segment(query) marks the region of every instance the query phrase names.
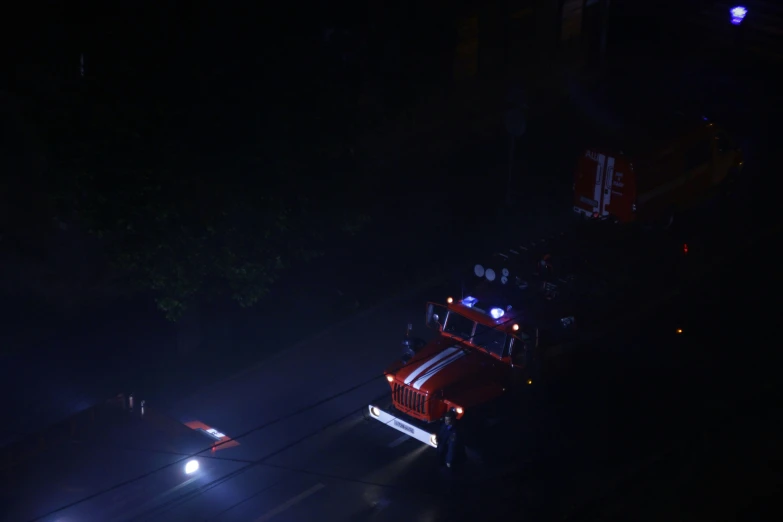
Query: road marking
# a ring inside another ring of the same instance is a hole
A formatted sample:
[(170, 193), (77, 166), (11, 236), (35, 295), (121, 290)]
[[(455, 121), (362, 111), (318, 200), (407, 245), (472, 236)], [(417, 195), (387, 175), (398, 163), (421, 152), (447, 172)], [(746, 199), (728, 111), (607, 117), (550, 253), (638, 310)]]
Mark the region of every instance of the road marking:
[(319, 483), (305, 491), (291, 498), (287, 501), (256, 519), (254, 522), (261, 522), (269, 520), (275, 516), (292, 507), (325, 487), (325, 484)]
[(411, 438), (407, 435), (403, 435), (401, 436), (390, 443), (388, 445), (389, 448), (393, 448), (397, 446), (410, 439)]

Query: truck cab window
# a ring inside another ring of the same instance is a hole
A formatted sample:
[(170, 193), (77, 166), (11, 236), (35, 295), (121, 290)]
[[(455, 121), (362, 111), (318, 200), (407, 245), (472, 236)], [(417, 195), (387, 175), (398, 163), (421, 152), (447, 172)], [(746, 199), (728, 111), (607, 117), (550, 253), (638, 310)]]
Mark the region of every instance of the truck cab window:
[(503, 330), (478, 324), (476, 330), (472, 343), (483, 348), (499, 357), (503, 356), (506, 346), (507, 336)]
[(455, 312), (449, 312), (444, 329), (445, 332), (465, 340), (469, 340), (473, 335), (476, 324), (475, 322)]

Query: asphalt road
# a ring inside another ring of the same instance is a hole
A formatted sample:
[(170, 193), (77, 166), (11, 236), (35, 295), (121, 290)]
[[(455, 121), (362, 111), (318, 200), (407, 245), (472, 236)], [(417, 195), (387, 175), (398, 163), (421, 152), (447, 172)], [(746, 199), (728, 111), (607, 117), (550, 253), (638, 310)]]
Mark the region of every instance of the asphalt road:
[[(529, 430), (511, 440), (497, 441), (508, 448), (508, 466), (473, 467), (466, 478), (452, 481), (439, 475), (430, 450), (373, 421), (365, 420), (363, 410), (370, 400), (389, 391), (379, 372), (399, 355), (399, 342), (409, 322), (421, 333), (424, 302), (454, 293), (453, 286), (440, 285), (420, 290), (359, 317), (239, 375), (215, 384), (184, 400), (166, 406), (180, 421), (199, 420), (234, 437), (362, 383), (350, 392), (238, 439), (241, 445), (216, 452), (215, 457), (261, 462), (231, 476), (245, 464), (232, 461), (205, 480), (228, 478), (177, 502), (164, 499), (140, 515), (140, 520), (345, 520), (441, 520), (482, 515), (486, 519), (503, 514), (546, 520), (574, 513), (660, 462), (677, 469), (707, 428), (724, 418), (740, 398), (753, 399), (764, 391), (763, 354), (743, 355), (741, 373), (748, 379), (731, 379), (740, 348), (748, 352), (747, 332), (769, 332), (761, 303), (773, 300), (774, 293), (762, 276), (765, 265), (757, 261), (773, 254), (764, 242), (745, 246), (747, 241), (770, 233), (775, 193), (767, 189), (770, 169), (776, 164), (772, 151), (779, 129), (761, 132), (773, 115), (767, 94), (750, 76), (741, 82), (707, 83), (713, 100), (741, 100), (741, 110), (729, 111), (748, 147), (746, 178), (724, 204), (702, 215), (711, 230), (714, 258), (737, 252), (743, 255), (732, 267), (746, 269), (745, 276), (726, 275), (711, 280), (713, 284), (672, 303), (644, 326), (619, 327), (612, 337), (584, 348), (566, 380), (551, 387), (534, 387), (519, 420)], [(683, 336), (672, 333), (682, 326)]]
[[(294, 521), (321, 518), (338, 521), (365, 520), (430, 520), (497, 515), (501, 509), (541, 521), (569, 513), (654, 462), (699, 444), (701, 431), (722, 417), (725, 405), (735, 403), (737, 389), (725, 385), (724, 372), (730, 356), (717, 343), (736, 342), (736, 331), (728, 328), (722, 340), (714, 335), (714, 325), (740, 320), (751, 330), (756, 326), (713, 292), (702, 290), (677, 299), (642, 326), (621, 327), (604, 341), (586, 346), (566, 379), (547, 387), (534, 389), (520, 414), (527, 429), (497, 443), (508, 446), (508, 466), (471, 467), (467, 477), (454, 480), (438, 474), (432, 450), (358, 413), (370, 399), (389, 391), (378, 371), (399, 355), (398, 342), (406, 322), (415, 321), (427, 297), (445, 294), (445, 286), (431, 288), (311, 342), (176, 405), (183, 421), (197, 419), (234, 437), (365, 381), (371, 382), (333, 400), (240, 439), (240, 446), (216, 452), (217, 457), (263, 461), (196, 495), (183, 497), (180, 502), (162, 502), (138, 520)], [(733, 279), (734, 283), (721, 285), (719, 293), (733, 295), (745, 284)], [(694, 322), (689, 309), (703, 309), (708, 320)], [(684, 328), (682, 336), (675, 333), (676, 324)]]
[[(78, 520), (105, 520), (106, 505), (138, 498), (140, 488), (150, 492), (150, 503), (127, 511), (138, 520), (298, 521), (322, 518), (338, 521), (381, 520), (446, 520), (454, 518), (520, 516), (544, 521), (561, 517), (612, 491), (623, 481), (632, 480), (655, 464), (679, 472), (678, 456), (691, 451), (710, 427), (721, 425), (740, 399), (757, 396), (758, 385), (736, 395), (748, 379), (736, 380), (736, 386), (726, 386), (725, 367), (733, 362), (735, 352), (721, 348), (721, 344), (742, 342), (736, 329), (728, 328), (716, 337), (714, 325), (739, 323), (753, 332), (766, 318), (749, 309), (725, 305), (726, 298), (747, 286), (741, 279), (731, 279), (730, 284), (714, 285), (673, 303), (643, 326), (620, 327), (608, 339), (585, 347), (563, 380), (545, 388), (534, 387), (519, 416), (524, 429), (497, 442), (508, 447), (508, 466), (470, 466), (468, 476), (454, 480), (441, 475), (435, 467), (433, 451), (358, 413), (371, 398), (389, 390), (377, 371), (399, 355), (399, 339), (407, 321), (417, 321), (424, 299), (447, 291), (445, 286), (432, 287), (314, 340), (173, 406), (183, 421), (198, 419), (234, 437), (367, 380), (371, 382), (345, 395), (237, 440), (241, 445), (215, 452), (215, 466), (203, 476), (201, 494), (163, 494), (164, 475), (155, 475), (80, 506)], [(743, 371), (759, 376), (755, 357), (744, 356)], [(692, 321), (692, 308), (704, 309), (706, 320)], [(69, 520), (70, 510), (50, 520)]]
[[(746, 354), (741, 371), (736, 370), (737, 345), (747, 343), (747, 332), (766, 331), (766, 316), (749, 304), (773, 299), (774, 291), (762, 282), (750, 286), (742, 275), (750, 258), (761, 272), (766, 265), (759, 261), (774, 255), (768, 244), (748, 242), (771, 234), (774, 193), (760, 190), (773, 163), (769, 130), (759, 134), (772, 115), (768, 93), (752, 75), (737, 83), (724, 71), (695, 88), (711, 88), (702, 101), (717, 108), (737, 127), (748, 152), (746, 177), (726, 202), (701, 215), (714, 247), (705, 266), (720, 264), (719, 257), (738, 253), (730, 271), (712, 279), (710, 285), (670, 303), (644, 326), (620, 327), (612, 337), (585, 348), (565, 380), (556, 385), (534, 390), (519, 419), (529, 429), (518, 438), (497, 442), (508, 447), (508, 467), (472, 467), (466, 478), (452, 481), (438, 475), (431, 451), (359, 413), (371, 399), (389, 391), (379, 372), (399, 354), (399, 340), (408, 321), (420, 331), (423, 302), (453, 293), (447, 286), (433, 287), (368, 315), (203, 392), (173, 407), (184, 420), (195, 417), (233, 437), (378, 375), (376, 379), (342, 396), (241, 439), (241, 446), (220, 452), (248, 460), (266, 459), (208, 491), (147, 519), (154, 520), (304, 520), (326, 517), (330, 520), (437, 520), (511, 514), (543, 520), (574, 513), (655, 465), (678, 469), (706, 433), (722, 424), (739, 402), (763, 396), (764, 353)], [(727, 110), (720, 100), (737, 99), (738, 110)]]
[[(136, 514), (138, 520), (306, 520), (325, 517), (331, 520), (428, 520), (513, 514), (548, 520), (572, 513), (658, 462), (675, 463), (699, 443), (703, 431), (725, 417), (727, 406), (738, 402), (738, 387), (726, 385), (726, 370), (735, 352), (723, 347), (741, 341), (732, 325), (740, 322), (746, 330), (757, 330), (752, 312), (733, 296), (747, 292), (744, 279), (712, 274), (710, 284), (674, 299), (657, 316), (645, 318), (642, 324), (620, 325), (610, 337), (584, 347), (565, 369), (564, 377), (548, 386), (533, 388), (519, 415), (523, 429), (497, 443), (509, 447), (506, 464), (471, 465), (465, 478), (444, 478), (434, 466), (433, 451), (364, 416), (366, 403), (389, 392), (379, 372), (399, 355), (399, 341), (409, 321), (420, 333), (424, 301), (451, 293), (447, 284), (431, 287), (380, 308), (243, 373), (168, 407), (183, 421), (199, 420), (240, 441), (240, 446), (215, 452), (216, 457), (249, 462), (230, 462), (206, 478), (200, 494), (173, 495)], [(729, 199), (702, 216), (710, 219), (710, 263), (723, 266), (719, 257), (744, 250), (721, 248), (755, 239), (749, 228), (750, 213), (741, 219), (724, 210), (758, 201), (753, 191), (739, 190)], [(746, 246), (751, 254), (767, 255), (764, 242)], [(759, 389), (751, 386), (741, 393), (753, 398)], [(281, 418), (285, 419), (256, 432), (251, 430)], [(729, 326), (716, 336), (715, 324)], [(743, 255), (731, 267), (746, 263)], [(311, 404), (319, 405), (291, 416)]]

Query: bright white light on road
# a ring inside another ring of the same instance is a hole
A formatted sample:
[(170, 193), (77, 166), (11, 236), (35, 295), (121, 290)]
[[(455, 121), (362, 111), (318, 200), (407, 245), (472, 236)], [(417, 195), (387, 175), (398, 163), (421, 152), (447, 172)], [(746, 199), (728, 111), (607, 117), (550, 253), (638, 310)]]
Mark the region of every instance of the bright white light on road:
[(186, 463), (184, 470), (185, 469), (185, 474), (192, 474), (198, 470), (199, 468), (199, 464), (197, 460), (191, 460)]

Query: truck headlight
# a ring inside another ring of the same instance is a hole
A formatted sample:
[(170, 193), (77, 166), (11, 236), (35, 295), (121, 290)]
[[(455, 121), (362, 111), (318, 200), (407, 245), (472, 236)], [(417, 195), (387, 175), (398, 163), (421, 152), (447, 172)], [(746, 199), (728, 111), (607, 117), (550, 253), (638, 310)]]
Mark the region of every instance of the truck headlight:
[(188, 474), (192, 474), (199, 470), (199, 462), (196, 460), (191, 460), (186, 463), (186, 464), (184, 468), (185, 473)]
[(430, 437), (430, 440), (433, 445), (437, 447), (437, 436), (436, 434), (432, 434)]
[(370, 410), (371, 414), (376, 417), (378, 417), (380, 416), (380, 412), (379, 408), (375, 407), (371, 407)]

